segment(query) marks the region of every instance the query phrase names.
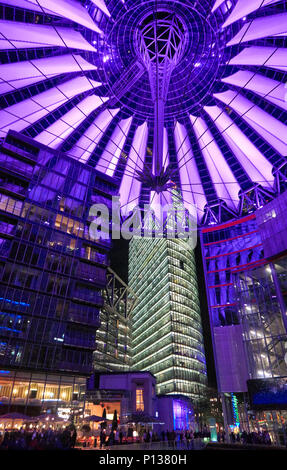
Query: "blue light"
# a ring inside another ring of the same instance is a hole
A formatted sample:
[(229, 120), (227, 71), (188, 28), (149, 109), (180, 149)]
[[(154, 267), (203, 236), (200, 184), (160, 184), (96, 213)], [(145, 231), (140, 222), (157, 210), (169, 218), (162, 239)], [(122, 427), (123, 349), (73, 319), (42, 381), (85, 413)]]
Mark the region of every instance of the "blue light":
[(2, 326), (0, 326), (0, 330), (12, 331), (13, 332), (19, 333), (22, 331), (14, 329), (8, 327)]
[(186, 403), (184, 403), (178, 400), (173, 400), (173, 414), (174, 430), (178, 429), (183, 430), (188, 428), (189, 426), (189, 422), (188, 415), (190, 410), (189, 409)]
[(4, 301), (8, 303), (11, 303), (15, 305), (19, 305), (27, 307), (30, 307), (30, 304), (23, 302), (14, 301), (10, 299), (5, 299), (7, 298), (0, 297), (0, 301)]

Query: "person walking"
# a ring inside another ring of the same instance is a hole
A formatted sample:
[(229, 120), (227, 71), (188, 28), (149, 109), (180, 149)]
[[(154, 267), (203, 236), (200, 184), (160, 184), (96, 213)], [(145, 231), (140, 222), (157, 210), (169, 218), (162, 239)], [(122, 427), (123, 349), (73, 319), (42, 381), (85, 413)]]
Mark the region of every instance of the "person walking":
[(123, 432), (121, 429), (119, 432), (119, 440), (121, 446), (123, 442)]
[(106, 433), (104, 429), (102, 429), (100, 435), (100, 448), (101, 448), (105, 445), (106, 439)]
[(74, 448), (76, 444), (77, 438), (77, 433), (76, 428), (74, 428), (71, 435), (71, 448)]
[(176, 441), (177, 435), (175, 431), (173, 430), (171, 434), (171, 436), (172, 448), (175, 449), (176, 447)]

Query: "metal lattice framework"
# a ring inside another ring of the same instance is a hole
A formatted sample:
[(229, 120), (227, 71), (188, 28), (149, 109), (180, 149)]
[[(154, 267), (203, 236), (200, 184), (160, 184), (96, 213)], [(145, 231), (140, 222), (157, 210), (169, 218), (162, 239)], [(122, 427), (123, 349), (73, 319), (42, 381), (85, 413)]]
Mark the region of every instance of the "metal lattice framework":
[[(286, 189), (287, 117), (286, 91), (287, 55), (286, 43), (287, 27), (287, 8), (285, 0), (203, 0), (199, 2), (176, 0), (6, 0), (0, 3), (0, 103), (0, 137), (4, 138), (9, 130), (18, 131), (97, 169), (118, 181), (123, 217), (136, 205), (152, 202), (171, 202), (170, 179), (178, 188), (184, 201), (197, 206), (199, 224), (214, 224), (252, 211)], [(155, 98), (165, 97), (155, 113)], [(150, 184), (151, 175), (156, 175), (158, 179)], [(164, 180), (164, 189), (159, 187)]]
[(114, 371), (129, 371), (131, 368), (131, 334), (130, 330), (131, 326), (131, 315), (138, 299), (135, 294), (114, 271), (108, 268), (106, 286), (103, 293), (104, 303), (100, 313), (100, 325), (96, 337), (97, 347), (94, 353), (94, 362), (97, 370)]
[(184, 54), (186, 32), (178, 17), (172, 13), (164, 11), (157, 11), (146, 18), (137, 33), (136, 41), (138, 42), (139, 52), (148, 71), (152, 96), (154, 103), (154, 134), (153, 157), (153, 168), (143, 173), (143, 178), (138, 179), (143, 182), (148, 172), (152, 181), (148, 186), (151, 190), (155, 189), (157, 194), (165, 193), (167, 183), (161, 184), (162, 179), (170, 181), (172, 176), (171, 171), (165, 171), (164, 165), (163, 146), (165, 106), (167, 99), (172, 72)]
[(137, 40), (139, 44), (139, 53), (148, 69), (152, 91), (153, 100), (161, 99), (165, 102), (167, 98), (170, 79), (172, 72), (180, 60), (184, 52), (185, 40), (185, 32), (183, 26), (178, 18), (170, 12), (160, 12), (156, 14), (153, 14), (144, 21), (144, 27), (138, 31)]

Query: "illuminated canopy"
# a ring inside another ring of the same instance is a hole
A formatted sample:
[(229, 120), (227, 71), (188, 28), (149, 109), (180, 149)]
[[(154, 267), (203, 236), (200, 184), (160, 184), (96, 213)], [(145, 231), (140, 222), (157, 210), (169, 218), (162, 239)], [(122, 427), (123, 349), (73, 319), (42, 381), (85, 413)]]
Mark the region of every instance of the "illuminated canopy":
[[(282, 0), (210, 0), (194, 1), (150, 0), (7, 0), (2, 2), (3, 16), (0, 22), (0, 91), (1, 95), (0, 134), (3, 139), (10, 129), (20, 132), (114, 178), (118, 185), (123, 216), (127, 216), (134, 206), (165, 204), (171, 202), (171, 188), (177, 188), (185, 204), (196, 204), (199, 224), (217, 223), (242, 215), (260, 206), (256, 195), (260, 190), (266, 202), (286, 188), (287, 120), (286, 88), (287, 76), (287, 13)], [(244, 205), (246, 195), (255, 202), (251, 208)]]

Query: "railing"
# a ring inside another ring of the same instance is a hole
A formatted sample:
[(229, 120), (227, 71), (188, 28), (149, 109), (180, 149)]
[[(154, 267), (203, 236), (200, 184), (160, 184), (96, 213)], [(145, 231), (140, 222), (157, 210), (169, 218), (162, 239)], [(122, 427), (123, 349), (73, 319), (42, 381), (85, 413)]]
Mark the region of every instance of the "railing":
[(58, 364), (57, 362), (55, 369), (84, 373), (85, 374), (92, 373), (92, 365), (85, 365), (79, 364), (72, 362), (59, 362)]
[(73, 313), (72, 312), (68, 314), (68, 321), (78, 323), (85, 324), (93, 326), (98, 327), (100, 326), (100, 322), (99, 317), (98, 315), (94, 317), (94, 318), (90, 316)]
[(83, 266), (84, 265), (80, 264), (77, 269), (77, 276), (78, 278), (90, 280), (91, 279), (96, 283), (100, 282), (100, 283), (105, 285), (106, 283), (106, 274), (105, 270), (96, 267), (92, 265), (92, 266), (87, 265)]
[(11, 143), (5, 142), (2, 145), (3, 149), (9, 150), (14, 153), (16, 153), (16, 154), (33, 161), (33, 162), (37, 161), (37, 156), (32, 154), (33, 153), (28, 152), (24, 149), (23, 148)]
[(84, 292), (78, 291), (74, 291), (73, 295), (73, 299), (87, 302), (95, 304), (101, 306), (103, 306), (104, 302), (103, 298), (100, 296), (98, 296), (95, 294), (88, 295)]
[(0, 302), (3, 302), (2, 301), (8, 305), (12, 305), (10, 306), (14, 308), (12, 309), (20, 308), (23, 312), (23, 308), (30, 308), (30, 296), (21, 291), (21, 288), (17, 289), (9, 288), (4, 287), (6, 286), (0, 286)]
[(95, 340), (86, 339), (74, 338), (69, 337), (65, 336), (63, 345), (68, 345), (73, 346), (90, 349), (94, 349), (95, 347)]
[(33, 168), (31, 166), (31, 169), (25, 168), (22, 167), (16, 164), (11, 162), (11, 161), (10, 161), (5, 160), (1, 161), (1, 167), (12, 171), (13, 172), (17, 173), (17, 174), (25, 176), (26, 178), (30, 178), (32, 176), (33, 172)]
[(1, 182), (0, 185), (0, 191), (5, 191), (5, 190), (16, 195), (25, 196), (27, 195), (27, 189), (22, 187), (17, 186), (13, 184), (6, 182)]

